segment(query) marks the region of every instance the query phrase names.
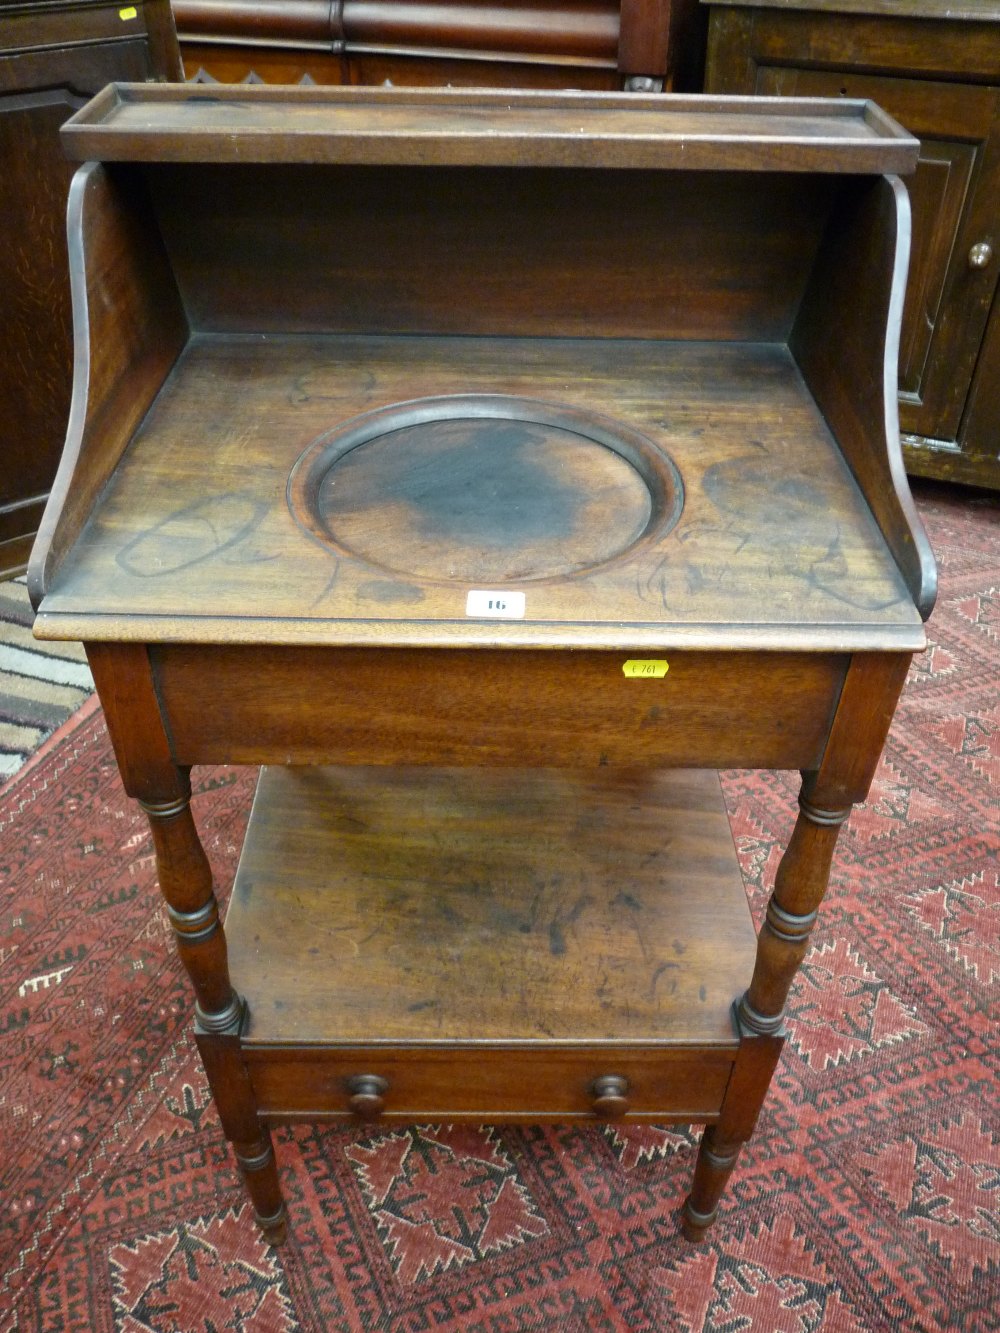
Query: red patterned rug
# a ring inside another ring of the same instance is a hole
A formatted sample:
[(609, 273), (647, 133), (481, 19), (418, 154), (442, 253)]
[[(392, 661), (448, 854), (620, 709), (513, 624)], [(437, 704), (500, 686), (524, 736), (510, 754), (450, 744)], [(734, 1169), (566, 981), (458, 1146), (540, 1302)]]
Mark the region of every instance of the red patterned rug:
[[(735, 1174), (709, 1245), (693, 1249), (677, 1235), (675, 1215), (689, 1182), (696, 1134), (663, 1128), (283, 1129), (275, 1138), (293, 1223), (287, 1247), (273, 1252), (258, 1238), (190, 1040), (190, 999), (159, 906), (147, 826), (123, 798), (98, 710), (77, 719), (0, 796), (0, 1329), (175, 1333), (465, 1330), (488, 1331), (711, 1330), (715, 1333), (823, 1333), (1000, 1328), (1000, 1125), (998, 1121), (996, 984), (1000, 968), (1000, 702), (997, 689), (1000, 628), (1000, 516), (993, 501), (926, 489), (920, 499), (942, 567), (942, 595), (930, 628), (934, 646), (916, 665), (868, 805), (848, 825), (816, 941), (794, 991), (790, 1040), (756, 1136)], [(744, 868), (758, 910), (793, 820), (792, 775), (733, 775), (725, 783)], [(243, 771), (199, 770), (195, 805), (221, 885), (231, 880), (253, 780)]]

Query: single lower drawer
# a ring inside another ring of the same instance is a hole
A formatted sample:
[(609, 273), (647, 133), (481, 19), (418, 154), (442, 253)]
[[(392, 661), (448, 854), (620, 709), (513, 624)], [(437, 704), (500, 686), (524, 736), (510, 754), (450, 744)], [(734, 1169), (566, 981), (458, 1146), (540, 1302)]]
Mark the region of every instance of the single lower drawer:
[(735, 1041), (732, 1049), (586, 1048), (461, 1047), (356, 1048), (302, 1051), (247, 1049), (245, 1055), (261, 1114), (273, 1119), (359, 1116), (368, 1119), (458, 1119), (474, 1117), (484, 1121), (598, 1118), (697, 1121), (711, 1120), (718, 1114), (736, 1053)]

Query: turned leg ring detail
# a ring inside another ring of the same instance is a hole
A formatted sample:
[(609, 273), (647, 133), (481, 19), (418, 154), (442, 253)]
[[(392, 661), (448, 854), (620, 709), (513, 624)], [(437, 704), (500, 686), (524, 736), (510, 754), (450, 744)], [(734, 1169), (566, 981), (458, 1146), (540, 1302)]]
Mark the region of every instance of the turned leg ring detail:
[(828, 827), (839, 828), (849, 817), (853, 807), (849, 806), (842, 808), (830, 810), (815, 806), (800, 794), (798, 802), (801, 812), (811, 823), (820, 827)]
[(768, 905), (765, 919), (767, 927), (774, 936), (781, 940), (793, 943), (798, 943), (807, 937), (815, 924), (818, 914), (816, 910), (800, 915), (793, 914), (786, 911), (772, 898)]
[(196, 911), (186, 912), (177, 911), (168, 904), (166, 909), (170, 923), (178, 937), (190, 944), (199, 943), (211, 937), (221, 925), (217, 901), (213, 896), (206, 904)]

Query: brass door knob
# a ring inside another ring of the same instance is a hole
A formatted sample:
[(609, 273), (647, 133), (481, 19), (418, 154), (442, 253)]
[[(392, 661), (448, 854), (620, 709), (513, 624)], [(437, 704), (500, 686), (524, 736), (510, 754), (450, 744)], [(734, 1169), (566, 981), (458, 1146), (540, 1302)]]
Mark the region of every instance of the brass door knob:
[(971, 269), (984, 269), (991, 263), (993, 256), (993, 247), (987, 242), (980, 242), (972, 246), (968, 255), (968, 264)]
[(385, 1079), (371, 1074), (355, 1075), (348, 1081), (349, 1107), (361, 1120), (372, 1120), (378, 1117), (384, 1109), (385, 1095), (388, 1091), (389, 1085)]
[(619, 1075), (606, 1075), (595, 1079), (591, 1087), (592, 1109), (597, 1117), (607, 1120), (618, 1119), (625, 1115), (629, 1106), (627, 1094), (629, 1086), (627, 1080)]

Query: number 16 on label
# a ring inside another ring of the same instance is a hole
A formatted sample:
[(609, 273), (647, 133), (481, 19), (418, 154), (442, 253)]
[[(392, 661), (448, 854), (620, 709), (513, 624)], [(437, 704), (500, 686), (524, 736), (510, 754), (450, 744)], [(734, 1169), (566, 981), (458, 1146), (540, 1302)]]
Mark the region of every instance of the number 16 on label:
[(523, 619), (525, 614), (526, 598), (524, 591), (472, 590), (467, 594), (466, 615), (472, 617), (510, 619)]

